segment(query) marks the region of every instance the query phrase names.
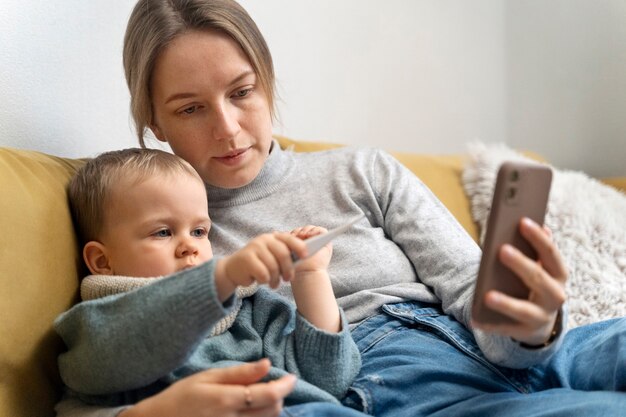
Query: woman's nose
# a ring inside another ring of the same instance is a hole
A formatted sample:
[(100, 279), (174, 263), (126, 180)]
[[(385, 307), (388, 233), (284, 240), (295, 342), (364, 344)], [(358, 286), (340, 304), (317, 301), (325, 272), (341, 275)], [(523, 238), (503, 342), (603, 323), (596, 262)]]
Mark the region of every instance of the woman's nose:
[(211, 123), (213, 124), (212, 129), (214, 138), (218, 140), (227, 140), (236, 137), (241, 130), (238, 118), (240, 110), (234, 106), (226, 103), (215, 110)]

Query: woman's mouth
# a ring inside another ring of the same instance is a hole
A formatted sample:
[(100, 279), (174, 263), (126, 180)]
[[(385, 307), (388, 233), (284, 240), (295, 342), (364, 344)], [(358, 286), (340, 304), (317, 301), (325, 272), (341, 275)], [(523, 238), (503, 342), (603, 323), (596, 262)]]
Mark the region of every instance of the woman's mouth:
[(251, 148), (247, 147), (248, 148), (242, 148), (231, 151), (221, 156), (214, 157), (214, 159), (223, 164), (231, 166), (239, 164), (244, 158), (247, 152)]

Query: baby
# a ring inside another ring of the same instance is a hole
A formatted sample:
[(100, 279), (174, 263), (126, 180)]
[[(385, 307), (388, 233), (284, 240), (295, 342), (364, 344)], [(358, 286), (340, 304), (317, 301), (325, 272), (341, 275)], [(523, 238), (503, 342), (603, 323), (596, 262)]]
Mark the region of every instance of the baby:
[[(270, 233), (259, 236), (230, 256), (214, 260), (208, 236), (211, 226), (205, 189), (201, 178), (187, 162), (168, 152), (145, 149), (127, 149), (105, 153), (91, 160), (78, 172), (69, 185), (70, 206), (83, 249), (84, 262), (91, 273), (81, 283), (82, 301), (56, 319), (55, 328), (67, 345), (69, 351), (59, 356), (59, 368), (65, 385), (86, 402), (102, 405), (133, 404), (164, 389), (178, 380), (201, 370), (269, 358), (273, 365), (267, 379), (276, 379), (291, 373), (299, 377), (293, 392), (285, 400), (286, 405), (315, 401), (339, 402), (361, 367), (359, 352), (350, 335), (347, 323), (335, 300), (327, 270), (332, 252), (330, 244), (309, 258), (303, 240), (326, 231), (317, 226), (305, 226), (288, 233)], [(127, 347), (124, 351), (113, 351), (108, 346), (94, 345), (81, 329), (86, 317), (97, 318), (102, 310), (119, 312), (117, 321), (100, 322), (98, 330), (113, 338), (123, 338)], [(283, 280), (290, 282), (296, 306), (266, 287), (276, 288)], [(180, 277), (175, 272), (192, 267), (194, 272)], [(292, 254), (303, 260), (294, 268)]]

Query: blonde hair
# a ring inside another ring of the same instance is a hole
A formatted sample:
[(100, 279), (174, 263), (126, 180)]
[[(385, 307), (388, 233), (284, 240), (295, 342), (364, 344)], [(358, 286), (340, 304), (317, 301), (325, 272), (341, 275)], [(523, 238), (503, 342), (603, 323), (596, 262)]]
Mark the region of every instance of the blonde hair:
[(104, 223), (105, 209), (113, 189), (122, 179), (130, 181), (133, 185), (159, 174), (187, 174), (202, 182), (201, 178), (190, 164), (178, 156), (161, 150), (153, 149), (131, 148), (103, 153), (88, 161), (76, 174), (70, 181), (68, 188), (68, 198), (73, 220), (80, 240), (83, 245), (87, 242), (97, 240), (101, 234)]
[(235, 0), (139, 0), (135, 6), (129, 19), (124, 40), (123, 60), (126, 78), (131, 98), (131, 111), (140, 145), (145, 148), (144, 136), (153, 120), (150, 85), (155, 63), (159, 55), (168, 44), (178, 36), (192, 30), (213, 30), (230, 36), (241, 48), (249, 60), (266, 95), (271, 115), (274, 116), (275, 81), (272, 58), (268, 46), (255, 23), (245, 10)]

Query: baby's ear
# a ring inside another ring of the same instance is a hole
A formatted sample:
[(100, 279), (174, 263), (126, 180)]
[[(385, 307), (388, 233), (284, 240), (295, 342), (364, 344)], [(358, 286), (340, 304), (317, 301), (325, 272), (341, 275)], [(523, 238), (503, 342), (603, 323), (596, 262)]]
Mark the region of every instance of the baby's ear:
[(83, 247), (83, 258), (90, 272), (95, 275), (113, 275), (113, 272), (110, 266), (106, 248), (102, 243), (95, 241), (90, 241)]

